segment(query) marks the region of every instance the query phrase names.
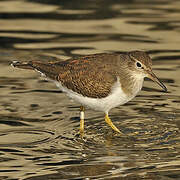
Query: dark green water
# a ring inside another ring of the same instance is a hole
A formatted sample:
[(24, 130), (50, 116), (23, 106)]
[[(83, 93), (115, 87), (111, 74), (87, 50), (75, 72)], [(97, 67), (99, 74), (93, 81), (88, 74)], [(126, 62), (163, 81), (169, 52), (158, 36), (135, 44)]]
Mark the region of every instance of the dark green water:
[[(136, 1), (132, 0), (120, 1), (96, 0), (77, 1), (67, 0), (18, 0), (0, 0), (0, 7), (0, 179), (4, 180), (9, 179), (13, 180), (18, 179), (44, 180), (55, 179), (134, 179), (156, 179), (161, 180), (180, 179), (180, 70), (180, 2), (176, 0)], [(71, 101), (57, 89), (55, 85), (40, 78), (36, 72), (15, 69), (8, 65), (13, 59), (26, 60), (43, 60), (65, 59), (75, 56), (103, 52), (119, 52), (132, 50), (146, 50), (153, 59), (153, 67), (155, 72), (168, 88), (168, 93), (163, 93), (156, 84), (150, 81), (145, 81), (143, 89), (136, 98), (127, 104), (114, 109), (110, 113), (110, 117), (115, 124), (126, 136), (114, 135), (104, 121), (104, 114), (87, 109), (85, 123), (86, 133), (84, 142), (75, 136), (79, 127), (79, 105)]]

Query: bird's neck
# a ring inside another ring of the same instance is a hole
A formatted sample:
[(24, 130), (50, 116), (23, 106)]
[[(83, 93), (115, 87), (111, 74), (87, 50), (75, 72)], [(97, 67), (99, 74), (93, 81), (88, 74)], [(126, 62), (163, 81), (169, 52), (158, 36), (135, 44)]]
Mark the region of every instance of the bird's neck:
[(136, 76), (128, 74), (127, 76), (129, 77), (124, 77), (122, 78), (121, 76), (120, 81), (121, 87), (123, 91), (126, 95), (130, 97), (134, 97), (141, 89), (143, 84), (144, 78), (145, 77), (140, 76)]

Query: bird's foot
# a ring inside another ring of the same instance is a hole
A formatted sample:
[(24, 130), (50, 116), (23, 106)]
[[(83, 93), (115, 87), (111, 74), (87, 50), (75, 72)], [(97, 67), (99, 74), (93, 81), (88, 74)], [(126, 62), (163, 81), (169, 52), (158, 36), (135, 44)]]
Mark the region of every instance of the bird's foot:
[(107, 113), (105, 116), (105, 120), (108, 125), (115, 131), (113, 132), (119, 133), (123, 135), (123, 134), (113, 123), (109, 117)]

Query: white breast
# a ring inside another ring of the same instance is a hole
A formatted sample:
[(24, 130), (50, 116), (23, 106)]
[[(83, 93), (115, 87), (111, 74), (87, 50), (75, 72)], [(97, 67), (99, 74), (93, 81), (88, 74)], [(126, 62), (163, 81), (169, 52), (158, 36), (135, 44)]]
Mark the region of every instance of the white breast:
[(120, 82), (118, 79), (117, 81), (114, 85), (111, 92), (107, 97), (103, 98), (95, 98), (85, 97), (67, 88), (62, 86), (60, 82), (54, 81), (59, 88), (64, 92), (71, 98), (83, 105), (87, 106), (92, 109), (97, 111), (101, 111), (107, 113), (108, 113), (109, 110), (120, 105), (122, 105), (126, 103), (133, 98), (134, 98), (139, 91), (142, 87), (143, 82), (143, 78), (141, 82), (137, 81), (136, 86), (135, 84), (136, 91), (134, 91), (134, 94), (130, 96), (128, 96), (122, 91)]

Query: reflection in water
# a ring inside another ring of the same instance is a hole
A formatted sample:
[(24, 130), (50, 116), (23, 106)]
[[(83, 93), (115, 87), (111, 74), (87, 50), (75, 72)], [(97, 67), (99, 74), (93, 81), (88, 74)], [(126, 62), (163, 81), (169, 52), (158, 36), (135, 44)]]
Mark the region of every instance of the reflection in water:
[[(16, 1), (0, 1), (0, 58), (1, 67), (0, 76), (0, 125), (0, 179), (81, 179), (85, 178), (104, 179), (117, 179), (121, 178), (132, 179), (180, 179), (180, 172), (179, 145), (180, 141), (179, 128), (180, 113), (179, 106), (180, 102), (179, 73), (180, 68), (179, 61), (180, 57), (179, 42), (179, 1), (162, 0), (154, 1), (141, 1), (125, 0), (112, 1), (106, 0), (94, 2), (89, 0), (85, 1), (77, 0), (76, 2), (63, 0), (59, 1), (36, 0)], [(121, 136), (112, 133), (110, 129), (106, 126), (101, 113), (88, 110), (86, 114), (86, 136), (84, 141), (76, 137), (79, 121), (77, 111), (79, 107), (76, 103), (72, 102), (51, 83), (38, 78), (38, 74), (28, 71), (14, 69), (9, 66), (9, 62), (15, 59), (24, 60), (37, 59), (45, 61), (49, 60), (66, 59), (73, 56), (109, 51), (118, 52), (127, 51), (136, 49), (145, 50), (153, 57), (154, 71), (168, 87), (168, 93), (162, 93), (152, 81), (146, 81), (143, 90), (134, 100), (123, 106), (113, 109), (111, 118), (126, 136)]]

